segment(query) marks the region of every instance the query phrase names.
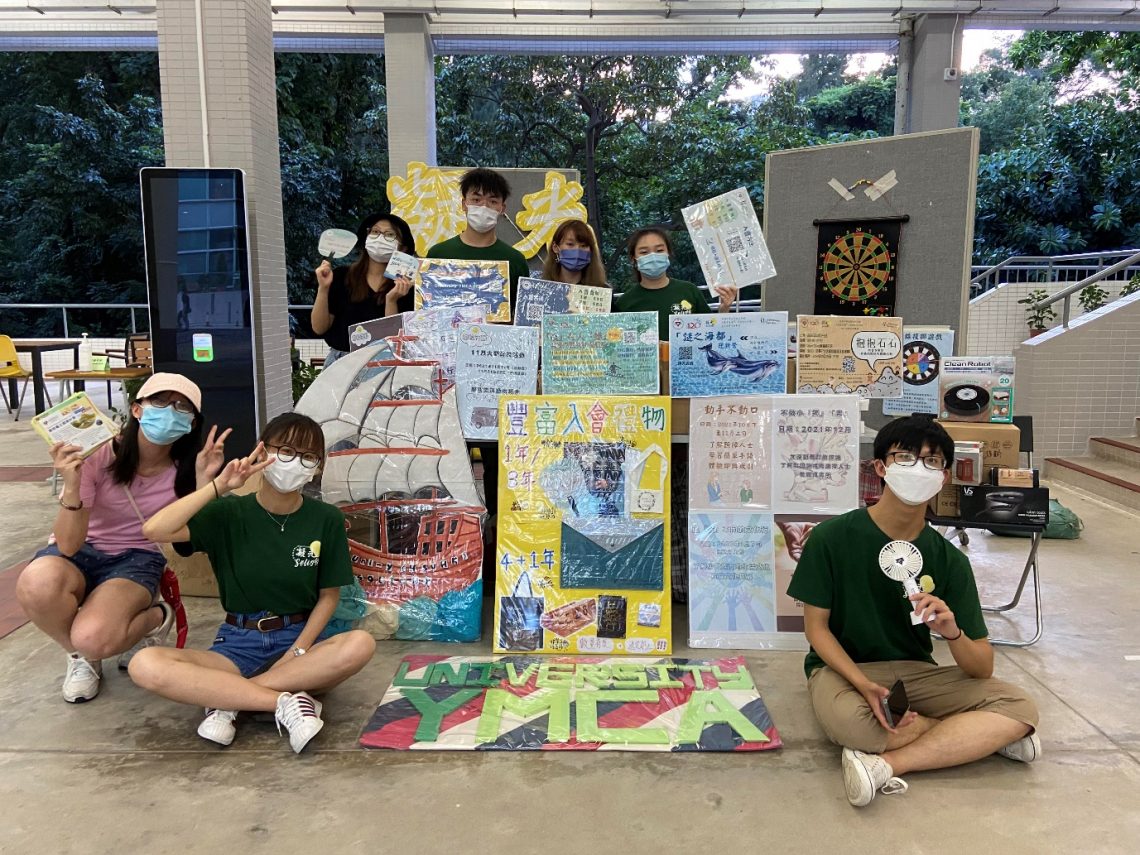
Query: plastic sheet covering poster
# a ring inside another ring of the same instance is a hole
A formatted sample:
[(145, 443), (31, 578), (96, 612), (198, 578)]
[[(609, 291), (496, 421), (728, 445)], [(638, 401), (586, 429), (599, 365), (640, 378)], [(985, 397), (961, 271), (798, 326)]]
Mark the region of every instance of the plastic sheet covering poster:
[(456, 373), (459, 411), (464, 436), (469, 439), (494, 440), (498, 438), (498, 404), (500, 395), (533, 395), (537, 390), (539, 332), (537, 328), (483, 324), (462, 326), (458, 332), (457, 365)]
[(916, 413), (939, 414), (939, 379), (943, 358), (953, 356), (955, 332), (947, 328), (904, 327), (902, 357), (903, 362), (902, 377), (902, 398), (883, 400), (883, 414), (896, 416)]
[(787, 390), (787, 312), (675, 315), (670, 318), (669, 361), (670, 394), (674, 397), (701, 397), (738, 394), (781, 394)]
[(592, 657), (448, 657), (416, 655), (406, 657), (360, 736), (361, 747), (402, 750), (572, 750), (682, 752), (762, 751), (782, 747), (781, 737), (741, 657), (710, 659), (627, 659)]
[(611, 288), (600, 286), (591, 286), (580, 284), (571, 284), (569, 291), (570, 313), (587, 314), (610, 313), (612, 306), (613, 292)]
[(683, 209), (682, 213), (706, 281), (711, 289), (721, 286), (741, 287), (758, 283), (775, 276), (776, 272), (751, 200), (745, 187), (737, 189)]
[(764, 648), (769, 635), (777, 631), (774, 541), (774, 522), (771, 514), (713, 510), (691, 510), (689, 516), (689, 644), (693, 647)]
[(569, 290), (570, 286), (566, 283), (526, 277), (519, 277), (517, 293), (517, 304), (515, 309), (514, 324), (520, 326), (539, 326), (545, 314), (564, 314), (570, 312)]
[(439, 361), (447, 387), (454, 386), (459, 327), (466, 324), (484, 323), (487, 319), (487, 304), (477, 303), (469, 306), (446, 307), (403, 313), (403, 338), (401, 353), (405, 358), (420, 361)]
[(796, 389), (799, 394), (842, 394), (873, 398), (899, 398), (902, 394), (902, 319), (895, 317), (854, 317), (802, 315), (798, 317), (797, 374)]
[(659, 388), (659, 358), (657, 313), (653, 312), (545, 316), (542, 325), (543, 392), (562, 395), (657, 395)]
[[(802, 635), (804, 630), (803, 603), (787, 595), (787, 591), (808, 537), (817, 525), (830, 517), (822, 515), (776, 515), (775, 520), (774, 544), (775, 558), (777, 639), (791, 640), (793, 649), (807, 649), (807, 644)], [(773, 645), (788, 649), (788, 644)]]
[(507, 261), (435, 259), (425, 258), (420, 260), (419, 271), (415, 280), (415, 308), (452, 308), (482, 303), (487, 305), (487, 321), (508, 324), (511, 320), (511, 308), (509, 298), (509, 265)]
[(499, 417), (499, 503), (494, 650), (502, 652), (641, 654), (671, 652), (671, 623), (668, 555), (670, 510), (669, 399), (664, 397), (502, 396)]
[(400, 356), (401, 339), (353, 351), (324, 369), (299, 401), (295, 410), (316, 420), (322, 426), (328, 455), (319, 487), (324, 500), (338, 506), (345, 515), (353, 568), (363, 601), (359, 626), (382, 638), (468, 642), (479, 640), (481, 629), (482, 585), (482, 524), (486, 512), (477, 492), (459, 424), (454, 388), (446, 388), (439, 362), (412, 360)]
[(857, 400), (846, 396), (805, 397), (784, 395), (772, 397), (772, 416), (773, 504), (776, 514), (839, 514), (858, 507), (858, 477), (860, 418)]
[(772, 507), (771, 481), (772, 477), (771, 398), (751, 396), (696, 399), (690, 400), (690, 512), (699, 509), (736, 509), (770, 511)]

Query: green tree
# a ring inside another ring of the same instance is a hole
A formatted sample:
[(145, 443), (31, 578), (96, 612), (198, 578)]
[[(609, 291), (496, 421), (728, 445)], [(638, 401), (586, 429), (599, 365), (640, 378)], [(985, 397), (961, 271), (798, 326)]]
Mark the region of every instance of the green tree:
[(892, 135), (894, 126), (896, 77), (892, 76), (885, 78), (873, 73), (863, 79), (825, 90), (811, 98), (806, 103), (816, 132), (824, 136), (835, 134), (860, 134), (869, 133), (879, 136)]
[(796, 78), (796, 93), (798, 98), (805, 101), (828, 89), (835, 89), (851, 82), (845, 72), (851, 57), (847, 54), (828, 54), (806, 54), (802, 56), (802, 71)]

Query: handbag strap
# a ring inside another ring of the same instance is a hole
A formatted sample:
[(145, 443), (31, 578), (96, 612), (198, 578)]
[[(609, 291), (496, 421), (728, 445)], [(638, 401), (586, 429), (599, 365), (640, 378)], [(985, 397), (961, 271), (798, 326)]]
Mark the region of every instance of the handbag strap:
[(123, 484), (123, 489), (141, 525), (145, 525), (146, 519), (141, 512), (139, 507), (130, 490), (129, 485)]
[(513, 597), (518, 596), (518, 592), (523, 580), (526, 579), (528, 590), (527, 596), (534, 597), (533, 586), (529, 575), (529, 571), (524, 571), (516, 582), (511, 595)]

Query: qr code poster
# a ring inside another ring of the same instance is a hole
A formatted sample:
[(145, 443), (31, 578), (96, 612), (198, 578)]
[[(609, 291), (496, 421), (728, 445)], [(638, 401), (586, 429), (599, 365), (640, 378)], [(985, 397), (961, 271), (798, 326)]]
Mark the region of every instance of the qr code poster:
[(632, 395), (656, 395), (659, 390), (658, 320), (656, 311), (623, 313), (568, 315), (544, 315), (542, 323), (542, 387), (545, 394)]
[(738, 394), (778, 394), (786, 392), (787, 354), (787, 312), (729, 314), (675, 315), (670, 318), (669, 363), (670, 394), (674, 397), (702, 397)]

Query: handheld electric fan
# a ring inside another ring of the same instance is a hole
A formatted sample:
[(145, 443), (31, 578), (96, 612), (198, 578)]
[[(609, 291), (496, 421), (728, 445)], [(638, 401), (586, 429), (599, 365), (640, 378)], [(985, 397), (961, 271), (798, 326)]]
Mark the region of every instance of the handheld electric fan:
[[(917, 579), (923, 568), (923, 556), (915, 545), (907, 541), (895, 540), (885, 545), (880, 552), (878, 559), (880, 568), (889, 578), (902, 583), (907, 596), (923, 592)], [(923, 616), (911, 610), (911, 625), (922, 624)]]

